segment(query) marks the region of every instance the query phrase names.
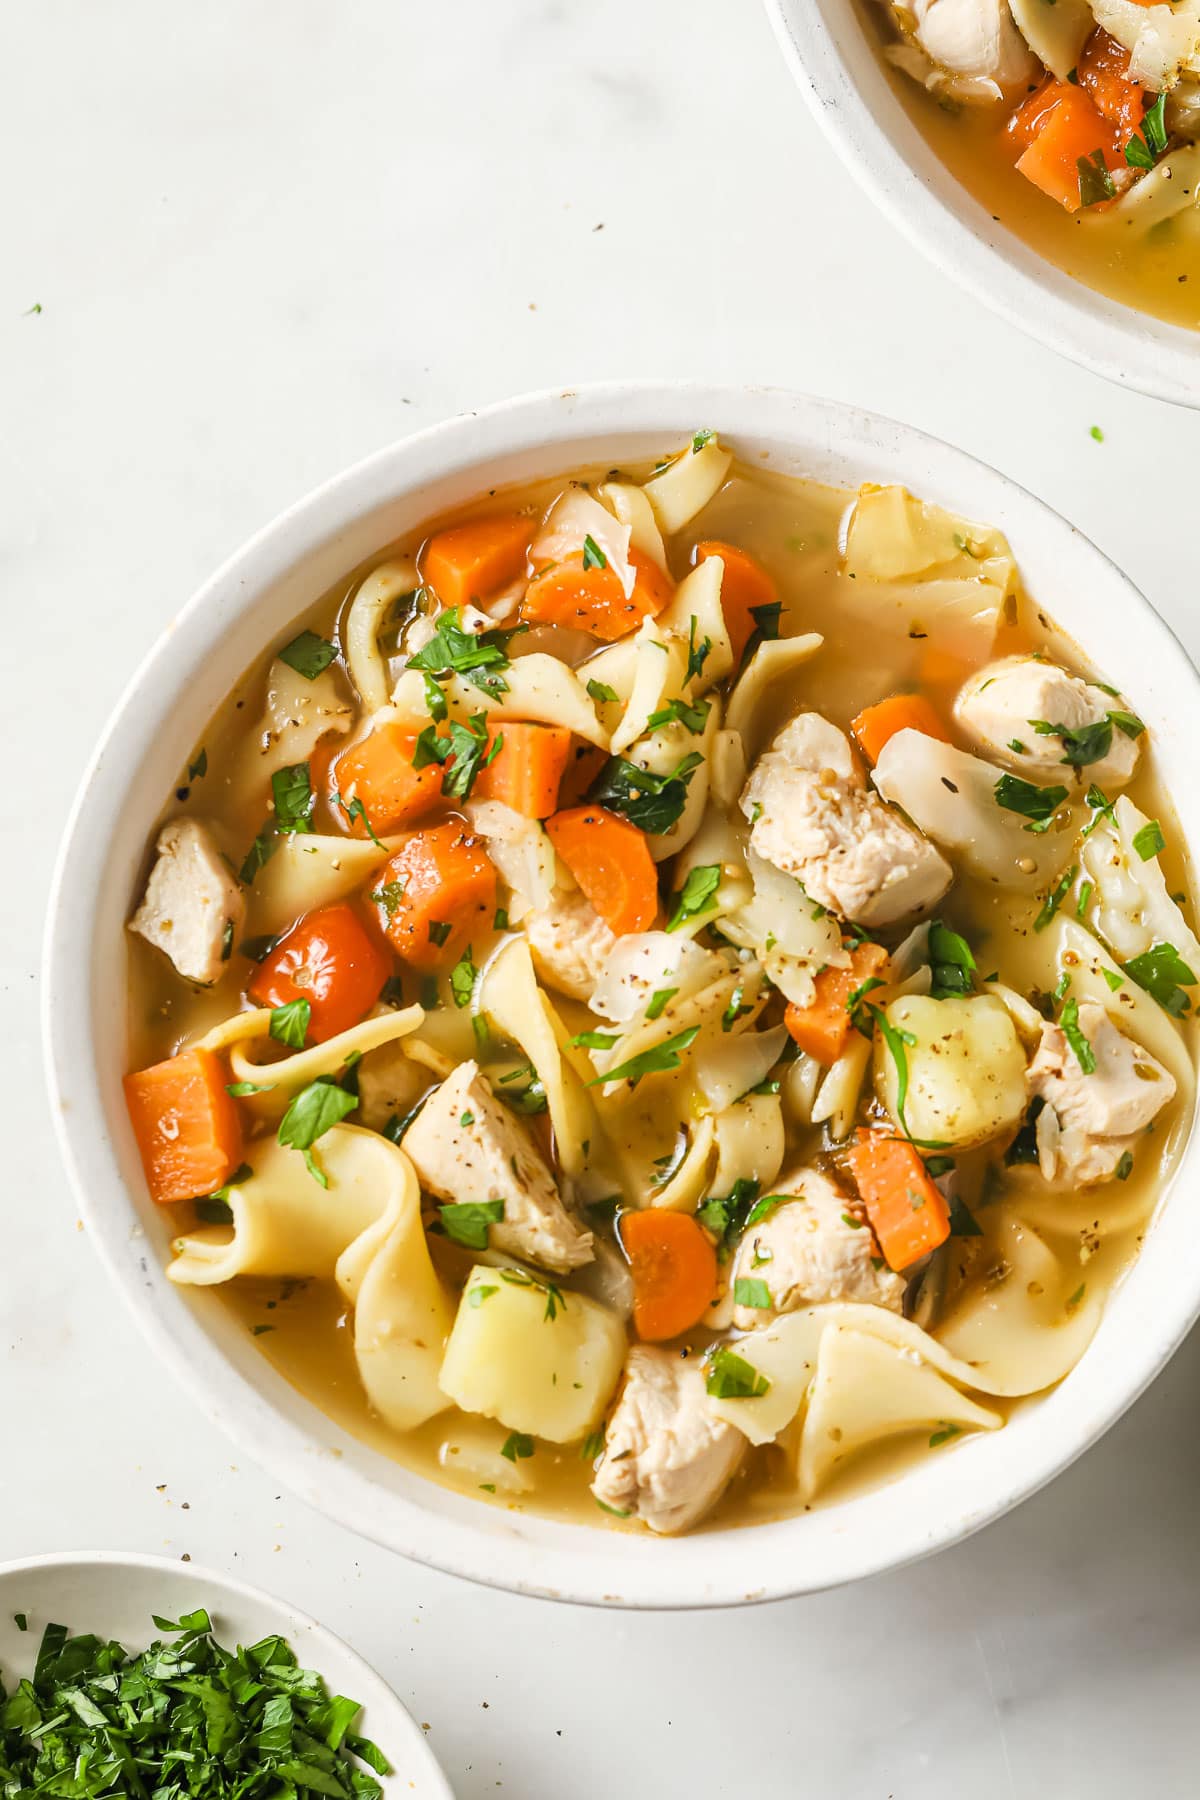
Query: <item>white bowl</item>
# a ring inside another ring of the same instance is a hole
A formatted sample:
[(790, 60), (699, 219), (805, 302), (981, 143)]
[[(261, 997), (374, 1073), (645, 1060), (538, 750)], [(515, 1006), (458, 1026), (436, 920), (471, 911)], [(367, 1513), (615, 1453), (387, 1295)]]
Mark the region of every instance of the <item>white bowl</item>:
[(879, 46), (850, 0), (765, 0), (766, 8), (789, 65), (820, 126), (855, 177), (894, 223), (942, 272), (1012, 323), (1063, 355), (1114, 381), (1175, 403), (1200, 407), (1200, 335), (1135, 311), (1085, 286), (1044, 258), (1003, 225), (963, 186), (919, 131), (895, 93), (879, 57)]
[(865, 479), (896, 483), (1007, 532), (1032, 591), (1121, 683), (1154, 733), (1160, 764), (1190, 842), (1200, 846), (1200, 785), (1194, 778), (1198, 680), (1177, 640), (1122, 574), (1086, 539), (1026, 491), (962, 453), (911, 429), (864, 412), (784, 392), (689, 385), (615, 384), (518, 399), (408, 437), (339, 477), (281, 516), (223, 567), (179, 613), (130, 684), (82, 785), (67, 831), (49, 910), (45, 965), (45, 1035), (50, 1088), (61, 1142), (90, 1236), (163, 1363), (175, 1370), (208, 1416), (310, 1503), (379, 1542), (438, 1567), (519, 1591), (594, 1603), (672, 1607), (733, 1603), (821, 1589), (903, 1563), (964, 1537), (1043, 1485), (1109, 1427), (1163, 1365), (1200, 1311), (1200, 1268), (1194, 1255), (1193, 1158), (1083, 1361), (1055, 1392), (1021, 1409), (1003, 1432), (981, 1435), (874, 1492), (782, 1521), (668, 1541), (502, 1510), (430, 1484), (346, 1435), (275, 1373), (213, 1294), (182, 1290), (166, 1279), (170, 1220), (148, 1200), (120, 1089), (126, 1042), (123, 933), (148, 837), (204, 724), (245, 667), (339, 576), (425, 519), (492, 487), (596, 461), (606, 465), (655, 455), (700, 427), (717, 428), (749, 464), (852, 486)]
[[(302, 1666), (318, 1670), (331, 1693), (350, 1696), (363, 1704), (355, 1732), (376, 1742), (392, 1765), (392, 1774), (378, 1777), (388, 1800), (404, 1795), (416, 1800), (454, 1800), (421, 1730), (386, 1683), (347, 1644), (310, 1617), (262, 1591), (198, 1565), (124, 1552), (71, 1552), (0, 1564), (0, 1674), (10, 1692), (18, 1676), (31, 1675), (42, 1631), (51, 1621), (67, 1626), (74, 1635), (89, 1632), (118, 1641), (135, 1653), (166, 1634), (154, 1627), (152, 1614), (174, 1619), (201, 1606), (208, 1611), (219, 1643), (248, 1646), (276, 1632), (289, 1642)], [(27, 1616), (27, 1631), (21, 1632), (14, 1617)]]

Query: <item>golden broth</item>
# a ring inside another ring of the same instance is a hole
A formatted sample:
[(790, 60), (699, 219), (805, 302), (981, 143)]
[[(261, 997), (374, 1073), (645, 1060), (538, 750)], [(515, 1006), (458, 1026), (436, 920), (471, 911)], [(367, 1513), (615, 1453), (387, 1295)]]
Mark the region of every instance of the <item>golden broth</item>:
[[(762, 723), (763, 741), (792, 711), (811, 706), (844, 728), (858, 711), (897, 688), (920, 687), (943, 712), (970, 665), (929, 662), (926, 623), (903, 610), (882, 616), (840, 564), (839, 536), (850, 493), (735, 465), (721, 491), (672, 542), (674, 573), (682, 577), (694, 543), (710, 537), (730, 540), (759, 556), (778, 581), (785, 634), (822, 630), (825, 647), (773, 701)], [(1035, 1171), (1000, 1166), (987, 1151), (959, 1153), (963, 1198), (979, 1219), (981, 1236), (951, 1238), (943, 1294), (930, 1329), (973, 1294), (1008, 1278), (1001, 1241), (1007, 1221), (1032, 1209), (1071, 1289), (1077, 1280), (1093, 1297), (1107, 1291), (1134, 1255), (1186, 1123), (1180, 1098), (1159, 1118), (1127, 1181), (1048, 1201)], [(347, 1304), (331, 1283), (255, 1279), (227, 1283), (220, 1298), (255, 1337), (257, 1348), (283, 1376), (351, 1434), (428, 1478), (489, 1499), (474, 1471), (456, 1472), (453, 1440), (464, 1417), (452, 1408), (401, 1437), (371, 1413), (358, 1377)], [(131, 935), (131, 1066), (164, 1059), (239, 1008), (252, 965), (236, 953), (214, 989), (190, 990), (158, 952)], [(215, 823), (235, 865), (262, 822), (262, 797), (234, 804), (227, 770), (257, 719), (268, 656), (252, 668), (205, 731), (209, 774), (179, 791), (171, 813), (196, 813)], [(1005, 980), (1025, 994), (1037, 984), (1033, 921), (1039, 902), (958, 878), (943, 907), (944, 916), (972, 942), (981, 972), (997, 964)], [(694, 1093), (685, 1071), (644, 1084), (606, 1114), (616, 1151), (647, 1169), (693, 1112)], [(600, 1515), (589, 1493), (590, 1470), (578, 1446), (539, 1443), (536, 1456), (520, 1464), (533, 1486), (520, 1500), (498, 1495), (493, 1502), (620, 1529), (620, 1521)], [(709, 1523), (734, 1526), (789, 1513), (801, 1506), (790, 1457), (777, 1445), (752, 1450)], [(1021, 593), (1005, 607), (990, 657), (1043, 648), (1079, 668), (1082, 660), (1039, 608)], [(1150, 756), (1126, 791), (1142, 810), (1165, 823), (1168, 843), (1163, 859), (1171, 889), (1184, 890), (1188, 876), (1167, 798), (1157, 783)], [(835, 1498), (865, 1481), (890, 1478), (928, 1454), (954, 1454), (920, 1434), (863, 1459), (829, 1489)], [(336, 641), (339, 615), (365, 574), (401, 545), (381, 552), (316, 602), (302, 622)], [(474, 1054), (469, 1018), (448, 1007), (436, 1016), (446, 1051), (462, 1060)], [(829, 1149), (817, 1127), (791, 1127), (784, 1170)], [(546, 503), (563, 485), (564, 478), (503, 495), (506, 504)], [(434, 1243), (435, 1262), (460, 1283), (469, 1263), (451, 1246)], [(589, 1018), (582, 1006), (555, 1001), (572, 1031)], [(697, 1329), (681, 1347), (697, 1355), (714, 1335)], [(603, 470), (583, 470), (574, 479), (602, 479)], [(558, 1283), (569, 1295), (575, 1279), (561, 1276)], [(1006, 1415), (1012, 1402), (988, 1403)]]

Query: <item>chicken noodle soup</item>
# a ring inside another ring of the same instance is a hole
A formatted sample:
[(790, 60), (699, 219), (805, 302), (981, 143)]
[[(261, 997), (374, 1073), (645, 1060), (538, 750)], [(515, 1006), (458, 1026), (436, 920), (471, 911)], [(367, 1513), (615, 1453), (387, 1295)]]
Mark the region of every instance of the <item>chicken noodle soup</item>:
[(1136, 700), (1093, 674), (1028, 597), (1003, 537), (887, 486), (851, 493), (749, 470), (704, 430), (653, 468), (588, 470), (482, 501), (359, 569), (245, 676), (181, 774), (132, 914), (131, 1115), (153, 1199), (173, 1208), (172, 1278), (221, 1291), (277, 1367), (345, 1426), (414, 1467), (481, 1498), (662, 1533), (804, 1507), (917, 1457), (950, 1455), (1067, 1373), (1086, 1348), (1176, 1156), (1193, 1105), (1192, 1014), (1200, 951), (1189, 922), (1188, 870)]
[(887, 61), (899, 72), (898, 90), (936, 150), (992, 214), (1073, 276), (1131, 306), (1190, 328), (1200, 326), (1200, 0), (1145, 5), (1142, 0), (885, 0), (868, 0), (872, 25), (882, 24)]

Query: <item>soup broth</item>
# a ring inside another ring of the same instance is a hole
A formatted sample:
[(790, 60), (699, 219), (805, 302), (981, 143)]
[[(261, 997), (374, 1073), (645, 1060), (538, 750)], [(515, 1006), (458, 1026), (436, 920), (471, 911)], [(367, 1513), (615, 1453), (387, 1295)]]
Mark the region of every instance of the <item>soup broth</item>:
[[(631, 1530), (745, 1523), (809, 1506), (962, 1446), (1071, 1369), (1140, 1241), (1186, 1130), (1192, 1101), (1190, 874), (1143, 724), (1026, 593), (1000, 534), (886, 488), (850, 492), (750, 469), (703, 431), (655, 468), (584, 469), (465, 507), (353, 571), (241, 680), (178, 779), (130, 934), (130, 1108), (154, 1197), (174, 1206), (173, 1278), (216, 1288), (277, 1370), (348, 1431), (424, 1475), (490, 1502)], [(1014, 682), (1052, 710), (995, 739)]]

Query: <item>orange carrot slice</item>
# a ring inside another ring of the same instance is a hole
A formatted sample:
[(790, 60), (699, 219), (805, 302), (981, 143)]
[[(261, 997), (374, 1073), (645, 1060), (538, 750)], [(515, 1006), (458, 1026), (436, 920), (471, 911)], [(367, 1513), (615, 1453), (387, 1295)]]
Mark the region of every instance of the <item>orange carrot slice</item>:
[(481, 767), (472, 790), (474, 798), (499, 801), (528, 818), (541, 819), (553, 813), (558, 804), (559, 790), (570, 749), (571, 733), (566, 729), (533, 723), (506, 721), (488, 731), (489, 752), (498, 737), (502, 744), (493, 761)]
[(1146, 108), (1146, 93), (1141, 85), (1129, 79), (1130, 53), (1105, 31), (1098, 27), (1089, 37), (1079, 58), (1076, 71), (1079, 85), (1087, 92), (1101, 115), (1117, 128), (1126, 142), (1138, 131)]
[(650, 1208), (621, 1214), (619, 1229), (622, 1246), (629, 1262), (634, 1288), (633, 1323), (640, 1339), (652, 1342), (673, 1339), (697, 1324), (711, 1302), (717, 1286), (717, 1258), (711, 1239), (689, 1214)]
[(481, 935), (491, 927), (496, 912), (497, 875), (481, 841), (459, 822), (449, 821), (442, 825), (415, 831), (375, 877), (368, 895), (377, 908), (382, 930), (401, 957), (417, 968), (432, 972), (455, 964), (473, 935)]
[(303, 998), (310, 1003), (308, 1040), (319, 1044), (360, 1022), (375, 1003), (392, 969), (391, 961), (348, 904), (341, 903), (319, 909), (303, 917), (266, 958), (250, 983), (248, 993), (260, 1006), (279, 1007)]
[(584, 567), (583, 553), (569, 557), (536, 575), (527, 588), (521, 607), (521, 617), (528, 622), (572, 627), (612, 642), (635, 630), (647, 616), (655, 616), (669, 604), (674, 590), (669, 578), (652, 560), (633, 549), (629, 559), (637, 575), (632, 593), (627, 597), (619, 577), (609, 565)]
[(758, 624), (752, 609), (775, 603), (778, 597), (777, 585), (762, 564), (749, 553), (734, 545), (718, 540), (706, 540), (697, 544), (694, 559), (697, 565), (714, 556), (720, 557), (724, 565), (721, 593), (721, 605), (736, 665), (740, 661), (746, 647)]
[(603, 808), (583, 806), (558, 812), (546, 821), (546, 830), (555, 849), (594, 908), (617, 936), (646, 930), (652, 925), (658, 909), (657, 873), (644, 835), (636, 826)]
[(161, 1204), (207, 1195), (220, 1188), (241, 1163), (243, 1139), (236, 1101), (226, 1092), (226, 1072), (220, 1058), (206, 1049), (194, 1048), (149, 1068), (126, 1075), (123, 1083), (126, 1101), (152, 1199)]
[(889, 739), (903, 729), (913, 729), (948, 743), (949, 734), (929, 700), (918, 694), (897, 694), (861, 711), (852, 722), (851, 729), (860, 747), (873, 765)]
[(879, 980), (888, 960), (887, 949), (872, 943), (862, 943), (852, 950), (849, 967), (827, 967), (815, 978), (815, 1000), (806, 1008), (790, 1002), (785, 1010), (785, 1023), (789, 1033), (800, 1049), (827, 1066), (835, 1062), (845, 1049), (853, 1025), (847, 1005), (852, 995), (871, 979)]
[(437, 533), (427, 541), (418, 560), (423, 581), (431, 586), (446, 607), (459, 607), (471, 602), (479, 603), (523, 573), (534, 521), (524, 514), (496, 514), (468, 521)]
[(1076, 88), (1066, 87), (1049, 112), (1033, 140), (1015, 166), (1030, 181), (1071, 213), (1081, 209), (1079, 162), (1094, 157), (1098, 151), (1107, 170), (1117, 166), (1120, 156), (1112, 126), (1103, 118), (1089, 97)]
[[(413, 766), (418, 734), (395, 721), (380, 725), (334, 758), (329, 778), (343, 805), (334, 809), (353, 836), (367, 837), (367, 821), (376, 834), (384, 834), (417, 821), (440, 804), (443, 768), (435, 762), (418, 769)], [(352, 803), (359, 800), (367, 820)]]
[(951, 1232), (947, 1203), (930, 1176), (918, 1152), (910, 1143), (886, 1130), (859, 1127), (856, 1142), (847, 1155), (850, 1168), (884, 1258), (892, 1269), (901, 1272), (946, 1241)]

